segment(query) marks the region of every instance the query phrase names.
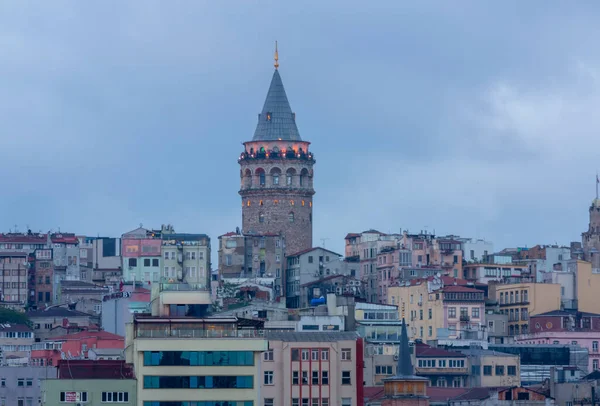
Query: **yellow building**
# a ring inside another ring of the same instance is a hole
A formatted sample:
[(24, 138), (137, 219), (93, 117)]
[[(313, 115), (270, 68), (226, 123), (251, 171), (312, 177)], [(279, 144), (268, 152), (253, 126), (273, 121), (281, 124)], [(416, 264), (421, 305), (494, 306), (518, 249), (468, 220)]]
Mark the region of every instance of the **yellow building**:
[(600, 302), (596, 296), (600, 290), (600, 273), (593, 273), (591, 262), (579, 261), (574, 261), (576, 266), (574, 270), (576, 271), (575, 284), (575, 296), (578, 302), (578, 310), (581, 312), (600, 314)]
[(261, 404), (258, 393), (261, 385), (260, 366), (261, 353), (267, 350), (267, 341), (260, 337), (255, 330), (237, 330), (237, 318), (181, 318), (156, 316), (135, 318), (133, 323), (128, 325), (126, 354), (128, 362), (134, 363), (137, 380), (138, 406), (163, 406), (168, 402), (225, 401), (234, 406), (249, 406)]
[[(485, 322), (484, 292), (475, 288), (463, 280), (443, 276), (412, 280), (403, 286), (389, 287), (387, 297), (390, 304), (397, 304), (400, 308), (404, 307), (409, 323), (408, 334), (411, 339), (421, 339), (425, 341), (437, 340), (441, 338), (448, 338), (452, 339), (467, 338), (467, 331), (480, 331)], [(440, 337), (440, 331), (444, 331), (444, 336)]]
[(557, 284), (543, 283), (518, 283), (514, 284), (490, 284), (489, 291), (490, 298), (496, 300), (499, 306), (501, 313), (508, 315), (509, 327), (509, 335), (525, 334), (529, 332), (529, 316), (543, 313), (555, 310), (560, 310), (561, 304), (561, 285)]

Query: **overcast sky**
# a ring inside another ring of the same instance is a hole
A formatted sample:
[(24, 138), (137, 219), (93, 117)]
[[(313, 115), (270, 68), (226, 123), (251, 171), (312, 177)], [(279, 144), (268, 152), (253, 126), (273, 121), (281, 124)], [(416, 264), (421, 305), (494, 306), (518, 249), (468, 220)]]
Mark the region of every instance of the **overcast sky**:
[(251, 139), (272, 76), (274, 40), (279, 40), (280, 72), (303, 139), (311, 142), (315, 157), (314, 242), (343, 253), (344, 234), (372, 228), (385, 232), (426, 230), (492, 240), (496, 248), (576, 241), (587, 226), (588, 207), (595, 194), (595, 175), (600, 163), (600, 2), (519, 1), (400, 2), (396, 1), (261, 2), (257, 1), (16, 1), (0, 1), (0, 121), (2, 176), (0, 229), (63, 230), (80, 234), (117, 236), (138, 226), (155, 227), (171, 222), (179, 232), (203, 232), (210, 235), (216, 252), (217, 236), (241, 226), (238, 164), (241, 142)]

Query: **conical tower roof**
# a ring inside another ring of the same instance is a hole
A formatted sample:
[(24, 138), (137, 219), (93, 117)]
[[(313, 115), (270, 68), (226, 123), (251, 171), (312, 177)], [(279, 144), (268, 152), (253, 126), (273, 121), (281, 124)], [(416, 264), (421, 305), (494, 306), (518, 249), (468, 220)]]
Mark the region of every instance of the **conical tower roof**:
[(399, 347), (399, 353), (396, 377), (409, 377), (414, 375), (414, 370), (411, 357), (409, 341), (407, 331), (406, 322), (403, 317), (402, 324), (401, 333)]
[(295, 120), (295, 115), (292, 111), (278, 70), (276, 69), (273, 75), (272, 79), (262, 111), (259, 115), (258, 122), (252, 141), (267, 141), (280, 140), (301, 141), (297, 126)]

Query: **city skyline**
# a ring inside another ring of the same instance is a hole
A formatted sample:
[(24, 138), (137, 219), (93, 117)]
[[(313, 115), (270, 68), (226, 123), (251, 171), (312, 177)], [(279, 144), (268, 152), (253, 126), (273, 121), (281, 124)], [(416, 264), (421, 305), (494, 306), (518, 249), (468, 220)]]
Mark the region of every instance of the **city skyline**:
[[(144, 12), (119, 3), (118, 14), (108, 3), (68, 8), (4, 4), (0, 27), (6, 55), (0, 67), (0, 84), (5, 95), (0, 114), (8, 138), (1, 153), (12, 174), (4, 179), (8, 193), (0, 206), (6, 214), (0, 229), (29, 226), (35, 231), (62, 230), (81, 234), (119, 236), (143, 223), (148, 229), (169, 223), (182, 232), (203, 232), (215, 242), (218, 236), (241, 226), (238, 164), (240, 144), (251, 138), (272, 74), (274, 40), (279, 40), (280, 71), (303, 138), (308, 139), (319, 162), (314, 205), (314, 246), (326, 238), (326, 247), (342, 254), (345, 234), (375, 228), (382, 232), (427, 231), (491, 240), (497, 248), (578, 241), (587, 224), (587, 208), (594, 197), (599, 124), (593, 115), (600, 98), (597, 54), (591, 46), (598, 30), (591, 18), (597, 6), (574, 10), (556, 3), (537, 16), (532, 4), (480, 6), (475, 3), (461, 14), (452, 8), (389, 4), (362, 14), (325, 4), (291, 12), (277, 5), (255, 8), (241, 3), (224, 12), (212, 6), (163, 7), (149, 2)], [(235, 33), (228, 29), (231, 19), (244, 16), (253, 24), (241, 22)], [(477, 38), (464, 32), (464, 25), (480, 30)], [(514, 22), (516, 14), (528, 17), (527, 24)]]

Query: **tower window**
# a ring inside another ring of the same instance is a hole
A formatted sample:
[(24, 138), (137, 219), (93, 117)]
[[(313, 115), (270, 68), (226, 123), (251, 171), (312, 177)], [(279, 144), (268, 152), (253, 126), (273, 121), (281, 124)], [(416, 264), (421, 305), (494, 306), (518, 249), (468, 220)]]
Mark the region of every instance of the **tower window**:
[(289, 186), (293, 185), (292, 184), (292, 175), (289, 173), (287, 174), (286, 183)]
[(260, 200), (259, 203), (260, 206), (263, 206), (263, 200)]
[(265, 173), (264, 172), (260, 172), (259, 177), (259, 182), (261, 186), (264, 186), (266, 182), (265, 175)]
[(251, 204), (250, 200), (247, 200), (247, 206), (250, 207), (251, 205)]
[(292, 206), (296, 205), (295, 204), (294, 200), (290, 200), (290, 205)]
[(290, 223), (293, 223), (294, 221), (294, 213), (292, 212), (290, 212), (288, 216), (288, 219)]
[(274, 205), (276, 205), (280, 202), (278, 200), (274, 200)]
[(264, 223), (264, 215), (261, 211), (261, 213), (259, 213), (259, 223)]
[(302, 200), (301, 205), (304, 206), (305, 206), (305, 202), (306, 201)]
[(272, 113), (268, 112), (266, 114), (266, 120), (269, 121), (270, 121), (272, 117)]
[(309, 207), (312, 207), (312, 202), (309, 202)]
[(279, 174), (274, 174), (273, 177), (273, 184), (275, 185), (279, 185)]

